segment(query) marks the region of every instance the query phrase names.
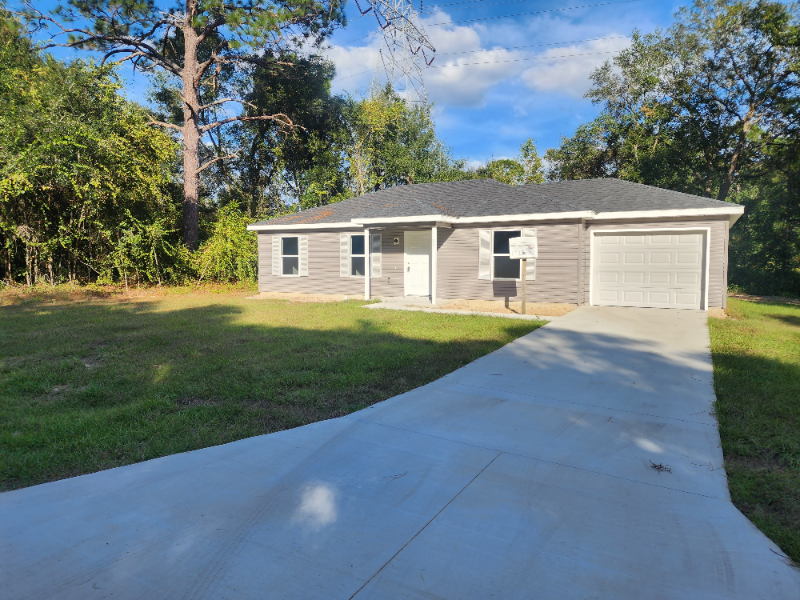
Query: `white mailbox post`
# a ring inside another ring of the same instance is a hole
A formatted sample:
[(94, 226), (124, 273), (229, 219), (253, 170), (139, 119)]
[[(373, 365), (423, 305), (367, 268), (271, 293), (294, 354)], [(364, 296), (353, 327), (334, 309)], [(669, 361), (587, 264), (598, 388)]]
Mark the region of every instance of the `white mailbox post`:
[(510, 259), (521, 259), (522, 304), (522, 314), (526, 314), (526, 286), (527, 260), (531, 259), (535, 261), (538, 256), (538, 246), (536, 237), (520, 237), (510, 239)]

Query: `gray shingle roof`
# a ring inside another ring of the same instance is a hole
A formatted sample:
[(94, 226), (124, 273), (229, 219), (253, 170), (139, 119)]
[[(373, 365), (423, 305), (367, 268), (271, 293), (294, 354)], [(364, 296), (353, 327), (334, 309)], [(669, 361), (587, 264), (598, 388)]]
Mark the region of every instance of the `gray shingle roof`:
[(256, 225), (286, 225), (342, 223), (361, 218), (391, 218), (436, 215), (447, 217), (472, 217), (562, 213), (581, 211), (610, 212), (697, 208), (720, 208), (731, 204), (696, 196), (614, 179), (599, 179), (553, 182), (520, 186), (511, 186), (489, 179), (472, 180), (399, 186), (353, 198), (344, 201), (257, 223)]
[(584, 210), (591, 210), (597, 212), (645, 211), (650, 210), (719, 208), (732, 206), (730, 203), (617, 179), (609, 178), (607, 179), (595, 179), (549, 182), (524, 187), (533, 188), (539, 193), (560, 201), (580, 206)]

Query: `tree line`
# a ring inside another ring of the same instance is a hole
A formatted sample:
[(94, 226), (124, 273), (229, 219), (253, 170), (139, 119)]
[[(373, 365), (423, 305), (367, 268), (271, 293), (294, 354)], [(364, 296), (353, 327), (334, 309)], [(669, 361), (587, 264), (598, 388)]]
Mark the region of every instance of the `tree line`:
[[(593, 73), (588, 97), (601, 108), (600, 115), (545, 153), (544, 165), (532, 140), (523, 141), (517, 158), (494, 160), (470, 170), (436, 135), (429, 105), (407, 105), (389, 88), (373, 89), (365, 99), (331, 94), (334, 66), (313, 51), (333, 30), (346, 24), (339, 0), (291, 0), (276, 13), (259, 1), (188, 0), (185, 10), (159, 11), (152, 0), (80, 0), (45, 15), (28, 2), (16, 13), (4, 11), (0, 20), (0, 275), (6, 281), (162, 283), (196, 279), (253, 279), (256, 270), (255, 237), (244, 229), (249, 221), (330, 203), (395, 185), (489, 177), (511, 184), (594, 177), (615, 177), (746, 205), (746, 214), (731, 230), (730, 281), (747, 292), (800, 294), (800, 199), (797, 188), (800, 154), (797, 132), (798, 11), (796, 5), (760, 0), (699, 0), (678, 12), (671, 28), (649, 34), (633, 31), (631, 45)], [(125, 99), (117, 72), (124, 61), (132, 61), (151, 81), (147, 107)], [(54, 44), (103, 52), (103, 60), (58, 61), (45, 51)], [(33, 44), (31, 31), (49, 42)]]
[(550, 179), (614, 177), (744, 205), (746, 213), (731, 230), (729, 280), (741, 289), (757, 293), (800, 293), (800, 139), (798, 135), (798, 69), (800, 65), (800, 34), (797, 5), (763, 0), (696, 0), (691, 6), (680, 9), (671, 28), (649, 34), (633, 31), (631, 45), (594, 72), (588, 97), (603, 109), (597, 118), (579, 127), (572, 137), (563, 138), (559, 147), (546, 151)]
[[(87, 60), (58, 61), (33, 42), (25, 25), (58, 22), (59, 32), (80, 17), (97, 17), (91, 30), (79, 28), (67, 45), (114, 53), (120, 49), (117, 40), (135, 38), (128, 51), (147, 41), (142, 31), (156, 20), (146, 3), (131, 3), (126, 27), (110, 20), (103, 1), (72, 4), (72, 11), (43, 15), (32, 8), (18, 16), (5, 11), (0, 32), (0, 167), (0, 241), (3, 253), (0, 276), (9, 283), (118, 282), (128, 285), (203, 280), (253, 280), (256, 272), (255, 236), (244, 229), (252, 221), (338, 201), (391, 186), (489, 176), (511, 183), (542, 181), (541, 162), (531, 139), (521, 149), (520, 161), (496, 160), (478, 169), (468, 169), (436, 135), (429, 105), (409, 106), (389, 88), (375, 89), (365, 98), (331, 95), (334, 66), (319, 56), (297, 50), (304, 39), (263, 52), (223, 54), (225, 39), (212, 31), (196, 44), (189, 62), (207, 66), (211, 74), (196, 85), (188, 100), (183, 71), (162, 64), (185, 65), (188, 29), (199, 39), (216, 13), (212, 9), (196, 21), (168, 17), (179, 25), (166, 30), (156, 49), (136, 67), (150, 76), (147, 107), (125, 99), (116, 63)], [(331, 30), (309, 25), (317, 41)]]

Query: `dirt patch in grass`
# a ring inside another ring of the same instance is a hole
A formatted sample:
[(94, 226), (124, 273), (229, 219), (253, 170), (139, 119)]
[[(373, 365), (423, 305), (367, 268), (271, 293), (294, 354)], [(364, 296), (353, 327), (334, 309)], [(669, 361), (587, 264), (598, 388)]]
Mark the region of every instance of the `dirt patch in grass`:
[(38, 284), (34, 286), (10, 285), (3, 283), (0, 287), (0, 307), (27, 303), (44, 306), (56, 304), (110, 300), (161, 298), (177, 295), (228, 294), (239, 292), (253, 292), (256, 288), (256, 283), (249, 283), (232, 284), (204, 283), (199, 286), (193, 283), (180, 286), (166, 286), (144, 285), (139, 287), (131, 286), (127, 288), (119, 285), (102, 285), (96, 284), (85, 286), (62, 284), (56, 285)]
[[(521, 302), (488, 301), (482, 300), (449, 300), (437, 305), (437, 308), (449, 310), (457, 310), (477, 312), (487, 312), (509, 314), (521, 314)], [(555, 303), (538, 303), (528, 302), (526, 308), (527, 314), (532, 315), (549, 316), (556, 317), (565, 315), (577, 308), (577, 304)]]
[(800, 306), (800, 299), (780, 296), (760, 296), (735, 293), (728, 296), (734, 298), (750, 302), (763, 303), (771, 303), (786, 304)]
[(735, 505), (781, 548), (795, 563), (800, 563), (800, 306), (786, 302), (746, 301), (730, 297), (727, 312), (734, 318), (726, 320), (709, 320), (716, 396), (716, 409), (731, 497)]
[(351, 296), (331, 294), (316, 294), (294, 293), (266, 292), (261, 292), (252, 296), (248, 296), (248, 299), (259, 300), (259, 299), (276, 300), (281, 300), (304, 303), (317, 303), (340, 302), (348, 300), (358, 299)]

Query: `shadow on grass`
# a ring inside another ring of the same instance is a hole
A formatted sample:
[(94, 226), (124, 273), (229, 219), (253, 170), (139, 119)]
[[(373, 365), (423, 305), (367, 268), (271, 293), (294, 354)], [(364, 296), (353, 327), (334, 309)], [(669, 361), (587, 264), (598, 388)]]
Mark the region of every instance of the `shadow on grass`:
[(198, 300), (184, 296), (173, 309), (168, 302), (88, 302), (56, 305), (37, 303), (0, 307), (0, 385), (7, 400), (0, 432), (4, 461), (1, 489), (12, 489), (293, 427), (349, 413), (430, 382), (537, 328), (541, 323), (406, 313), (394, 315), (366, 315), (358, 303), (304, 305), (236, 299), (232, 303), (185, 306)]
[(716, 409), (730, 493), (734, 504), (780, 547), (795, 563), (800, 564), (800, 432), (800, 365), (748, 354), (714, 352), (713, 356), (715, 369)]
[(781, 321), (789, 325), (800, 328), (800, 316), (790, 315), (766, 315), (767, 317)]

